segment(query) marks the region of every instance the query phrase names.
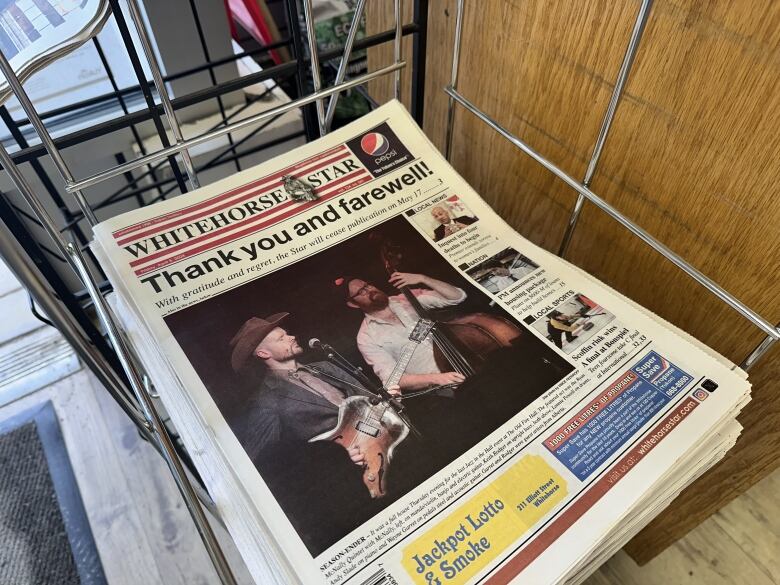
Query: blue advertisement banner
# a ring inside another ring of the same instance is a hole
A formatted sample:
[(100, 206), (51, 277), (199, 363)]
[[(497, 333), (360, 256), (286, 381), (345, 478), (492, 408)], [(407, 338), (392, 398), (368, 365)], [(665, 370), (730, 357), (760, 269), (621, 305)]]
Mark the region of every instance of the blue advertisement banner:
[(581, 480), (585, 479), (625, 444), (678, 394), (693, 381), (693, 377), (652, 350), (640, 360), (564, 425), (544, 443), (557, 459)]

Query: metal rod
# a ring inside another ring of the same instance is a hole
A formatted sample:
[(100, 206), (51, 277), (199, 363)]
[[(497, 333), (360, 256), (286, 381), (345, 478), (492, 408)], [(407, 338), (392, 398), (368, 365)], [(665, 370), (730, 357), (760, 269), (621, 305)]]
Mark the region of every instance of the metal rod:
[[(394, 63), (399, 63), (402, 59), (402, 29), (403, 25), (402, 18), (402, 0), (394, 0), (395, 34), (393, 46), (394, 52)], [(401, 71), (396, 69), (394, 83), (394, 96), (396, 100), (401, 100)]]
[(522, 151), (562, 180), (573, 189), (582, 195), (639, 238), (685, 272), (696, 281), (774, 339), (780, 339), (780, 330), (695, 268), (685, 260), (618, 211), (590, 190), (534, 150), (528, 145), (504, 128), (451, 87), (447, 87), (444, 91), (482, 121), (492, 128)]
[(275, 116), (295, 109), (343, 90), (351, 88), (404, 67), (407, 64), (403, 61), (378, 70), (298, 99), (254, 115), (194, 138), (188, 139), (179, 144), (171, 146), (121, 165), (106, 170), (76, 182), (66, 185), (66, 190), (70, 192), (79, 190), (96, 184), (176, 153), (185, 148), (191, 148), (232, 132), (236, 132)]
[[(108, 0), (113, 12), (115, 21), (134, 73), (139, 84), (140, 89), (156, 131), (164, 148), (171, 145), (162, 120), (164, 109), (156, 104), (152, 92), (152, 85), (147, 80), (143, 65), (134, 44), (134, 40), (127, 22), (119, 0)], [(187, 186), (185, 180), (175, 156), (171, 156), (168, 161), (182, 193), (187, 192)]]
[[(22, 260), (22, 266), (18, 266), (14, 271), (38, 303), (59, 327), (59, 321), (64, 321), (62, 330), (80, 354), (85, 353), (92, 355), (84, 360), (96, 364), (100, 362), (106, 370), (102, 372), (102, 380), (113, 394), (116, 392), (123, 396), (116, 398), (123, 410), (128, 410), (129, 404), (122, 390), (123, 383), (114, 377), (113, 371), (97, 349), (89, 342), (83, 339), (82, 334), (73, 321), (73, 317), (57, 303), (47, 287), (43, 285), (43, 281), (31, 267), (31, 262)], [(51, 217), (34, 194), (29, 184), (18, 168), (11, 160), (5, 148), (0, 144), (0, 162), (19, 192), (38, 217), (40, 224), (67, 260), (69, 258), (67, 245), (62, 239)], [(4, 257), (15, 263), (22, 258), (15, 246), (11, 246), (9, 237), (4, 230), (0, 230), (3, 252)], [(128, 412), (137, 424), (140, 420), (140, 415), (136, 410), (135, 414)]]
[[(582, 183), (585, 187), (589, 188), (604, 146), (627, 80), (652, 6), (652, 0), (643, 0), (638, 12), (636, 19), (607, 109), (588, 165)], [(582, 194), (578, 194), (577, 198), (566, 228), (559, 250), (558, 255), (563, 257), (568, 249), (582, 209), (585, 199)]]
[(66, 243), (62, 238), (60, 234), (57, 226), (46, 209), (35, 195), (31, 187), (17, 166), (12, 160), (5, 147), (0, 144), (0, 163), (26, 202), (30, 206), (47, 235), (53, 240), (59, 252), (67, 259), (68, 255)]
[[(86, 335), (72, 312), (57, 300), (45, 279), (33, 267), (36, 263), (18, 249), (18, 243), (6, 229), (0, 228), (0, 255), (16, 277), (76, 352), (81, 360), (92, 372), (138, 429), (139, 433), (160, 453), (160, 446), (150, 429), (150, 425), (140, 412), (138, 405), (128, 399), (130, 391), (100, 350)], [(194, 483), (199, 498), (209, 510), (215, 514), (215, 518), (220, 521), (214, 502), (200, 484)]]
[[(5, 170), (23, 198), (38, 218), (38, 223), (52, 240), (62, 256), (63, 261), (70, 263), (66, 244), (62, 238), (56, 225), (46, 209), (41, 203), (24, 176), (11, 159), (6, 149), (0, 143), (0, 163)], [(83, 323), (80, 323), (82, 330), (95, 338), (91, 346), (96, 349), (108, 351), (104, 341), (89, 319), (83, 318)], [(58, 293), (62, 301), (75, 314), (74, 308), (69, 305), (69, 301), (64, 291), (59, 289), (56, 283), (52, 283), (54, 290)], [(51, 280), (54, 275), (43, 272)], [(39, 263), (39, 267), (43, 271), (46, 267)], [(10, 218), (6, 218), (7, 224)]]
[[(5, 148), (0, 145), (0, 162), (19, 191), (22, 196), (38, 218), (39, 223), (44, 230), (54, 242), (66, 261), (70, 261), (70, 255), (68, 251), (68, 246), (62, 238), (56, 225), (46, 209), (35, 194), (18, 167), (14, 164)], [(75, 270), (76, 266), (71, 262), (71, 266)]]
[[(117, 95), (118, 102), (122, 110), (125, 115), (129, 114), (129, 109), (127, 106), (124, 96), (120, 93), (118, 85), (109, 62), (104, 52), (97, 36), (93, 37), (93, 43), (103, 66), (107, 74), (110, 83), (114, 91)], [(138, 147), (141, 154), (144, 155), (148, 153), (139, 134), (135, 124), (131, 124), (129, 128)], [(154, 181), (159, 180), (155, 172), (150, 165), (149, 170)], [(122, 160), (117, 163), (122, 164), (126, 160)], [(100, 209), (97, 205), (93, 209)]]
[[(190, 459), (188, 464), (183, 467), (187, 478), (194, 490), (198, 499), (205, 508), (220, 525), (227, 528), (218, 510), (214, 501), (206, 490), (202, 485), (199, 476), (195, 475), (194, 465)], [(142, 436), (153, 446), (160, 455), (164, 457), (163, 448), (160, 442), (154, 434), (149, 430), (145, 428), (146, 433), (142, 432)], [(145, 388), (152, 399), (159, 399), (159, 394), (155, 392), (153, 384), (147, 375), (143, 374), (142, 379)], [(189, 457), (182, 443), (180, 448), (189, 460)]]
[[(269, 88), (261, 94), (253, 97), (226, 117), (226, 119), (211, 126), (208, 131), (210, 131), (220, 127), (228, 121), (238, 116), (253, 104), (270, 94), (273, 90)], [(149, 170), (144, 172), (134, 179), (138, 181), (152, 175), (153, 180), (152, 184), (136, 190), (142, 193), (154, 187), (169, 183), (175, 179), (158, 180), (152, 171), (155, 171), (162, 166), (165, 162), (160, 162), (148, 166)], [(125, 185), (103, 200), (94, 205), (94, 209), (98, 210), (108, 205), (126, 199), (122, 196), (128, 191), (128, 186)], [(197, 169), (198, 172), (205, 170), (203, 166)], [(142, 155), (148, 154), (144, 149)], [(127, 161), (121, 161), (122, 164)]]
[(116, 375), (101, 353), (84, 336), (70, 312), (59, 303), (51, 292), (46, 282), (33, 267), (33, 263), (18, 250), (17, 243), (4, 226), (0, 231), (0, 253), (10, 269), (44, 312), (74, 349), (86, 366), (91, 369), (123, 410), (139, 428), (148, 428), (148, 424), (135, 405), (128, 401), (123, 383)]
[[(254, 74), (248, 75), (173, 99), (174, 110), (177, 110), (229, 92), (256, 83), (262, 79), (279, 78), (297, 66), (294, 59), (279, 65), (274, 65)], [(41, 119), (45, 120), (115, 99), (141, 91), (140, 84), (121, 89), (117, 92), (110, 92), (40, 113)], [(291, 38), (282, 40), (240, 54), (234, 55), (163, 77), (167, 83), (249, 56), (291, 44)], [(387, 30), (355, 41), (353, 51), (373, 47), (393, 39), (395, 30)], [(341, 46), (320, 52), (320, 60), (324, 61), (339, 57), (343, 50)], [(420, 33), (420, 27), (415, 22), (403, 26), (403, 36)], [(133, 118), (136, 123), (150, 119), (148, 112), (137, 112), (133, 114), (147, 114), (144, 119)], [(30, 124), (29, 118), (18, 120), (17, 124), (22, 127)], [(58, 142), (68, 141), (68, 145), (74, 144), (66, 136), (58, 139)], [(18, 162), (26, 162), (31, 154), (24, 152), (26, 159)], [(20, 153), (15, 153), (14, 157), (15, 161)], [(146, 80), (147, 85), (154, 81)], [(114, 125), (118, 120), (111, 120)], [(60, 144), (61, 149), (66, 144)], [(111, 126), (115, 128), (123, 126)], [(124, 119), (119, 117), (120, 122)]]
[[(19, 211), (17, 207), (10, 204), (0, 192), (0, 214), (12, 236), (16, 239), (27, 258), (28, 265), (36, 269), (35, 275), (39, 274), (47, 282), (51, 292), (72, 316), (80, 330), (88, 339), (93, 349), (101, 353), (110, 366), (116, 372), (120, 371), (118, 361), (106, 341), (80, 305), (79, 300), (76, 295), (72, 293), (58, 271), (49, 260), (47, 254), (68, 266), (68, 259), (55, 252), (42, 243), (36, 240), (14, 211)], [(39, 227), (43, 225), (37, 219), (33, 219)], [(30, 213), (24, 217), (33, 217)]]
[[(198, 170), (204, 170), (220, 164), (219, 161), (224, 159), (227, 163), (227, 155), (232, 152), (235, 153), (237, 148), (249, 141), (277, 120), (277, 118), (272, 118), (251, 131), (237, 142), (229, 145), (225, 149), (218, 153), (200, 167)], [(288, 136), (283, 136), (281, 141), (276, 143), (279, 144), (289, 140)], [(163, 196), (169, 194), (172, 189), (167, 189), (162, 194)], [(150, 205), (162, 197), (158, 197), (149, 202)], [(258, 145), (265, 149), (267, 144)]]
[[(310, 59), (311, 70), (314, 93), (320, 92), (322, 87), (319, 58), (313, 15), (312, 0), (303, 0), (304, 15)], [(327, 134), (327, 128), (323, 98), (315, 100), (317, 114), (319, 133), (321, 137)]]
[[(40, 118), (44, 120), (77, 111), (81, 109), (126, 97), (131, 94), (141, 91), (141, 85), (135, 85), (122, 88), (83, 100), (72, 103), (40, 113)], [(164, 76), (164, 82), (170, 82), (175, 81), (191, 75), (219, 67), (219, 66), (283, 46), (291, 43), (288, 38), (277, 42), (234, 55), (219, 59), (170, 75)], [(29, 125), (29, 120), (25, 119), (18, 121), (19, 127)], [(147, 80), (147, 84), (151, 84), (154, 80)]]
[[(32, 159), (30, 164), (44, 188), (60, 211), (65, 222), (68, 223), (74, 220), (75, 216), (68, 207), (51, 180), (49, 176), (38, 159)], [(12, 136), (20, 148), (25, 148), (29, 145), (23, 133), (19, 130), (18, 126), (4, 104), (0, 108), (0, 118), (8, 128)], [(73, 225), (75, 234), (82, 244), (88, 241), (77, 221)]]
[[(242, 139), (233, 146), (227, 147), (208, 162), (195, 168), (200, 172), (202, 172), (223, 164), (248, 156), (255, 153), (290, 141), (301, 136), (305, 136), (303, 129), (298, 131), (275, 138), (272, 140), (259, 144), (239, 153), (237, 152), (228, 156), (227, 153), (235, 150), (245, 141), (246, 137)], [(149, 188), (140, 188), (136, 190), (128, 192), (117, 198), (114, 202), (122, 201), (139, 193), (145, 192)], [(173, 191), (172, 187), (165, 190), (159, 195), (150, 200), (145, 204), (150, 205), (164, 198)], [(163, 186), (171, 182), (172, 178), (166, 181), (161, 181), (158, 185)]]
[[(294, 97), (299, 98), (307, 94), (307, 71), (305, 66), (304, 57), (305, 52), (301, 38), (298, 8), (298, 0), (288, 1), (284, 2), (286, 8), (287, 30), (293, 42), (290, 47), (295, 67), (295, 89), (297, 93)], [(315, 106), (311, 104), (302, 108), (303, 123), (307, 141), (316, 140), (317, 115)]]
[[(394, 39), (395, 35), (395, 29), (391, 29), (383, 32), (356, 40), (353, 46), (353, 50), (360, 50), (372, 47)], [(319, 57), (322, 62), (339, 57), (343, 52), (343, 47), (337, 47), (320, 52)], [(415, 34), (419, 32), (420, 28), (416, 23), (410, 23), (402, 27), (402, 34), (405, 35)]]
[(414, 0), (414, 23), (420, 28), (413, 38), (413, 53), (412, 60), (413, 64), (411, 96), (411, 112), (418, 125), (422, 128), (424, 119), (425, 89), (427, 46), (428, 17), (429, 5), (428, 0)]
[[(184, 139), (181, 129), (165, 85), (157, 57), (152, 46), (150, 37), (142, 16), (137, 0), (127, 0), (127, 4), (150, 68), (154, 82), (170, 127), (174, 135), (177, 144), (181, 143)], [(178, 152), (182, 159), (191, 187), (196, 190), (200, 186), (191, 156), (186, 148)]]
[[(189, 0), (190, 8), (193, 18), (201, 47), (203, 52), (204, 58), (206, 62), (211, 62), (211, 56), (203, 29), (199, 13), (194, 0)], [(227, 118), (224, 104), (221, 94), (216, 99), (223, 123), (227, 123)], [(209, 68), (208, 73), (212, 86), (217, 85), (217, 80), (214, 68)], [(241, 172), (241, 167), (237, 158), (234, 162), (237, 172)], [(232, 136), (228, 135), (228, 141), (231, 146), (235, 143)]]
[[(299, 130), (252, 147), (244, 151), (235, 153), (228, 156), (226, 153), (232, 151), (234, 147), (228, 147), (209, 161), (197, 167), (198, 172), (203, 172), (222, 164), (231, 162), (236, 159), (240, 159), (265, 149), (276, 146), (305, 135), (304, 130)], [(138, 197), (149, 190), (161, 188), (175, 181), (175, 178), (168, 178), (151, 184), (124, 192), (112, 199), (109, 203), (114, 204), (133, 197)], [(175, 189), (169, 187), (149, 201), (144, 204), (149, 205), (163, 199)], [(67, 225), (61, 229), (62, 233), (71, 227)], [(139, 177), (133, 180), (138, 181)]]
[[(745, 358), (740, 367), (747, 372), (761, 357), (767, 353), (777, 340), (773, 335), (769, 335)], [(777, 327), (780, 331), (780, 322)]]
[(176, 482), (221, 582), (227, 585), (235, 585), (236, 581), (203, 510), (198, 501), (197, 494), (190, 481), (176, 451), (174, 444), (169, 435), (150, 395), (148, 383), (144, 382), (134, 366), (130, 351), (116, 324), (102, 295), (95, 285), (94, 281), (77, 246), (68, 243), (67, 249), (81, 279), (92, 299), (99, 318), (105, 328), (124, 370), (130, 381), (131, 387), (162, 449), (162, 454)]
[(212, 60), (207, 63), (190, 68), (164, 77), (164, 81), (169, 82), (175, 81), (194, 74), (207, 70), (212, 70), (220, 66), (243, 59), (247, 57), (252, 57), (260, 53), (269, 52), (275, 49), (287, 46), (291, 43), (291, 38), (283, 38), (278, 41), (260, 46), (259, 47), (236, 54), (227, 56), (219, 59)]
[[(183, 109), (203, 102), (232, 91), (236, 91), (268, 79), (279, 79), (295, 75), (298, 65), (294, 60), (279, 65), (275, 65), (254, 73), (221, 83), (214, 87), (209, 87), (192, 92), (172, 100), (174, 110)], [(153, 104), (152, 106), (66, 135), (57, 138), (55, 142), (61, 150), (111, 133), (117, 130), (126, 128), (131, 124), (137, 124), (154, 119), (155, 115), (163, 113), (162, 106)], [(394, 31), (390, 30), (355, 41), (353, 51), (371, 47), (393, 39)], [(12, 158), (18, 164), (40, 157), (46, 152), (42, 145), (35, 145), (14, 153)], [(340, 57), (342, 48), (325, 50), (319, 55), (322, 61)], [(416, 34), (420, 29), (414, 22), (403, 26), (403, 35)], [(285, 2), (290, 8), (294, 7), (294, 2)], [(19, 125), (26, 122), (20, 120)]]
[[(457, 0), (456, 13), (456, 22), (452, 57), (451, 78), (450, 87), (457, 91), (459, 65), (462, 35), (462, 31), (464, 7), (464, 0)], [(448, 102), (446, 131), (445, 136), (445, 156), (447, 160), (451, 162), (452, 145), (455, 105), (453, 96), (450, 95)]]
[[(359, 28), (359, 24), (362, 19), (366, 0), (357, 0), (350, 28), (345, 43), (343, 52), (334, 83), (334, 85), (341, 84), (345, 78), (352, 52), (352, 48)], [(331, 127), (340, 93), (335, 93), (329, 100), (325, 118), (326, 130), (329, 131)]]
[[(0, 68), (14, 94), (22, 107), (48, 153), (66, 184), (72, 183), (74, 179), (60, 152), (54, 143), (49, 133), (35, 109), (28, 95), (5, 56), (0, 51)], [(80, 189), (72, 192), (85, 217), (91, 225), (95, 225), (97, 220)]]
[[(126, 181), (126, 185), (130, 188), (138, 191), (139, 180), (134, 178), (133, 173), (129, 172), (124, 174)], [(123, 164), (128, 161), (122, 152), (117, 152), (114, 156), (116, 164)], [(138, 207), (142, 207), (146, 204), (141, 193), (137, 192), (135, 197), (136, 201), (135, 202)]]

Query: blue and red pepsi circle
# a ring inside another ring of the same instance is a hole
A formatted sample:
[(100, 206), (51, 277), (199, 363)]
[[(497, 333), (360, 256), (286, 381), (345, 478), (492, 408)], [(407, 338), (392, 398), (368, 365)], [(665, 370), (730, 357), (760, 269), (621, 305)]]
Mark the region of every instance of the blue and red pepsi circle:
[(385, 154), (389, 149), (390, 144), (388, 139), (383, 135), (377, 132), (373, 132), (365, 135), (361, 140), (360, 144), (363, 151), (370, 156), (379, 156)]

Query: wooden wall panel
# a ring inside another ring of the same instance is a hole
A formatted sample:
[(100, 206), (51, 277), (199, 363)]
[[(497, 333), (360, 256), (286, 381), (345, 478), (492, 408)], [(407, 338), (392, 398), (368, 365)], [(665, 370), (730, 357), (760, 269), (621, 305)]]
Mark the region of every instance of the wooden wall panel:
[[(365, 9), (367, 28), (367, 34), (374, 34), (395, 29), (394, 10), (394, 1), (375, 2), (367, 1)], [(404, 36), (402, 44), (402, 59), (407, 62), (407, 66), (401, 70), (401, 100), (407, 109), (411, 109), (411, 83), (413, 44), (411, 36)], [(370, 71), (392, 64), (394, 59), (394, 46), (392, 41), (369, 49)], [(369, 94), (384, 101), (394, 96), (394, 75), (389, 75), (371, 81), (368, 85)], [(413, 18), (413, 4), (408, 1), (402, 3), (402, 21), (404, 25), (410, 23)]]
[[(657, 0), (592, 186), (594, 191), (772, 322), (780, 322), (780, 256), (780, 189), (778, 185), (780, 134), (780, 4), (765, 0), (733, 3), (726, 0)], [(577, 179), (584, 175), (640, 1), (572, 0), (467, 1), (459, 90), (479, 107)], [(594, 275), (688, 331), (738, 363), (764, 338), (762, 333), (593, 206), (586, 204), (568, 257)], [(577, 194), (461, 108), (457, 107), (452, 164), (519, 233), (555, 252)], [(776, 347), (751, 372), (755, 396), (741, 417), (746, 432), (726, 460), (691, 487), (627, 547), (634, 558), (645, 562), (777, 466), (780, 443), (780, 350)], [(455, 8), (454, 0), (430, 2), (424, 131), (442, 148), (448, 98), (441, 90), (449, 81)], [(392, 3), (368, 2), (369, 33), (392, 26)], [(370, 50), (369, 67), (392, 60), (391, 48)], [(374, 97), (387, 99), (389, 85), (371, 87)]]

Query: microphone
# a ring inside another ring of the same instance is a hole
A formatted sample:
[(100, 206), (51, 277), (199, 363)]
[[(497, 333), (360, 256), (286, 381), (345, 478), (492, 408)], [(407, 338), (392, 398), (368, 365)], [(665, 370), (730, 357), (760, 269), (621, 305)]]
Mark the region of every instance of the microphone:
[(335, 351), (329, 344), (323, 343), (317, 338), (311, 338), (308, 342), (308, 346), (310, 349), (314, 349), (322, 351), (326, 353), (328, 359), (332, 360), (334, 357)]

